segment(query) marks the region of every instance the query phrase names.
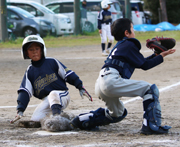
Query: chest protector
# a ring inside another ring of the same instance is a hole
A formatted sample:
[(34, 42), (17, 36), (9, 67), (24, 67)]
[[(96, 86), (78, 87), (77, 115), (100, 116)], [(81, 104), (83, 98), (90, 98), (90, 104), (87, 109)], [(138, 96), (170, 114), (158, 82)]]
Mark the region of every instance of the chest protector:
[[(123, 62), (117, 59), (111, 59), (109, 58), (114, 50), (116, 48), (117, 48), (118, 45), (124, 42), (127, 38), (128, 37), (124, 37), (124, 38), (123, 40), (118, 42), (111, 51), (109, 55), (105, 61), (105, 63), (114, 65), (120, 67), (122, 70), (122, 72), (121, 72), (118, 70), (120, 73), (121, 77), (126, 79), (130, 79), (130, 77), (131, 77), (133, 73), (135, 68), (133, 67), (129, 64), (125, 62)], [(139, 44), (138, 45), (139, 47)]]

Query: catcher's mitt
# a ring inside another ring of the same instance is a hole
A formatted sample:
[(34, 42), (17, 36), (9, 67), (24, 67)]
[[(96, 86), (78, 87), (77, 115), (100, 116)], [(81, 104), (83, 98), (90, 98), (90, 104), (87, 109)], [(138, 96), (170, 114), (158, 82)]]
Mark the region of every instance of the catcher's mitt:
[(151, 49), (153, 49), (156, 54), (160, 54), (160, 53), (168, 50), (173, 48), (175, 46), (176, 42), (176, 40), (172, 38), (157, 37), (150, 39), (146, 40), (146, 46)]

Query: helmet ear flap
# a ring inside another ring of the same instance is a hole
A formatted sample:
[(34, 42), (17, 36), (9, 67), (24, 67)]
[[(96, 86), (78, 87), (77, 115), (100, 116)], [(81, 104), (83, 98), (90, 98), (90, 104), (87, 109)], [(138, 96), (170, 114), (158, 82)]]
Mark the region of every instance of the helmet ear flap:
[(32, 43), (30, 42), (25, 44), (22, 46), (22, 55), (24, 59), (30, 59), (27, 54), (27, 50), (28, 46)]

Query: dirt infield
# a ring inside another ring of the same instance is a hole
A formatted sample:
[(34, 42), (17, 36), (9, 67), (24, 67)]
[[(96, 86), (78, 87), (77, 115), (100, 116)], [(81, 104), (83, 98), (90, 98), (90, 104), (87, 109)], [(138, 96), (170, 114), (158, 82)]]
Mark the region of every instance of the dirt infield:
[[(180, 43), (178, 42), (176, 46), (177, 51), (172, 55), (165, 57), (164, 63), (148, 71), (137, 69), (131, 79), (144, 80), (150, 83), (155, 83), (160, 90), (160, 101), (162, 109), (162, 125), (171, 125), (172, 127), (168, 135), (149, 135), (151, 136), (140, 135), (139, 130), (141, 129), (143, 113), (142, 99), (122, 98), (128, 111), (127, 117), (121, 122), (101, 127), (99, 131), (82, 131), (62, 132), (51, 135), (38, 135), (36, 131), (42, 131), (42, 128), (21, 128), (17, 127), (17, 123), (13, 124), (10, 124), (10, 120), (14, 118), (16, 114), (16, 108), (17, 90), (19, 87), (25, 71), (30, 61), (21, 60), (20, 49), (0, 49), (0, 81), (1, 85), (0, 92), (0, 137), (0, 146), (13, 147), (61, 147), (59, 146), (68, 147), (72, 146), (81, 147), (100, 147), (105, 146), (109, 147), (126, 146), (179, 146), (180, 142), (180, 99), (179, 86), (180, 78)], [(80, 99), (79, 91), (72, 86), (68, 85), (71, 97), (71, 101), (66, 111), (76, 114), (84, 112), (88, 112), (91, 110), (95, 110), (100, 107), (105, 107), (104, 103), (95, 96), (94, 91), (94, 85), (101, 67), (105, 59), (106, 58), (101, 55), (100, 46), (90, 46), (73, 47), (55, 48), (49, 48), (47, 51), (47, 56), (57, 58), (68, 67), (77, 73), (83, 81), (84, 85), (93, 98), (93, 102), (91, 102), (87, 99)], [(28, 107), (24, 114), (23, 120), (29, 120), (36, 106), (41, 101), (33, 97), (32, 97)], [(142, 53), (146, 56), (150, 55), (152, 51), (146, 48), (144, 43), (142, 46)]]

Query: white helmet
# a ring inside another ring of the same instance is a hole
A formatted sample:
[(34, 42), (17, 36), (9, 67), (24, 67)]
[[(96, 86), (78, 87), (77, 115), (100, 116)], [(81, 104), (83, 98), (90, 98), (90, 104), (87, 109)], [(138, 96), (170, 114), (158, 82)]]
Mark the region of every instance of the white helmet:
[(46, 49), (45, 44), (43, 40), (40, 36), (36, 35), (30, 35), (28, 36), (23, 40), (21, 54), (24, 60), (25, 59), (30, 59), (26, 54), (26, 52), (28, 48), (31, 44), (31, 43), (36, 42), (40, 44), (43, 52), (43, 56), (46, 57)]
[(108, 5), (112, 4), (112, 2), (108, 0), (103, 0), (101, 3), (101, 7), (104, 9), (108, 8)]

